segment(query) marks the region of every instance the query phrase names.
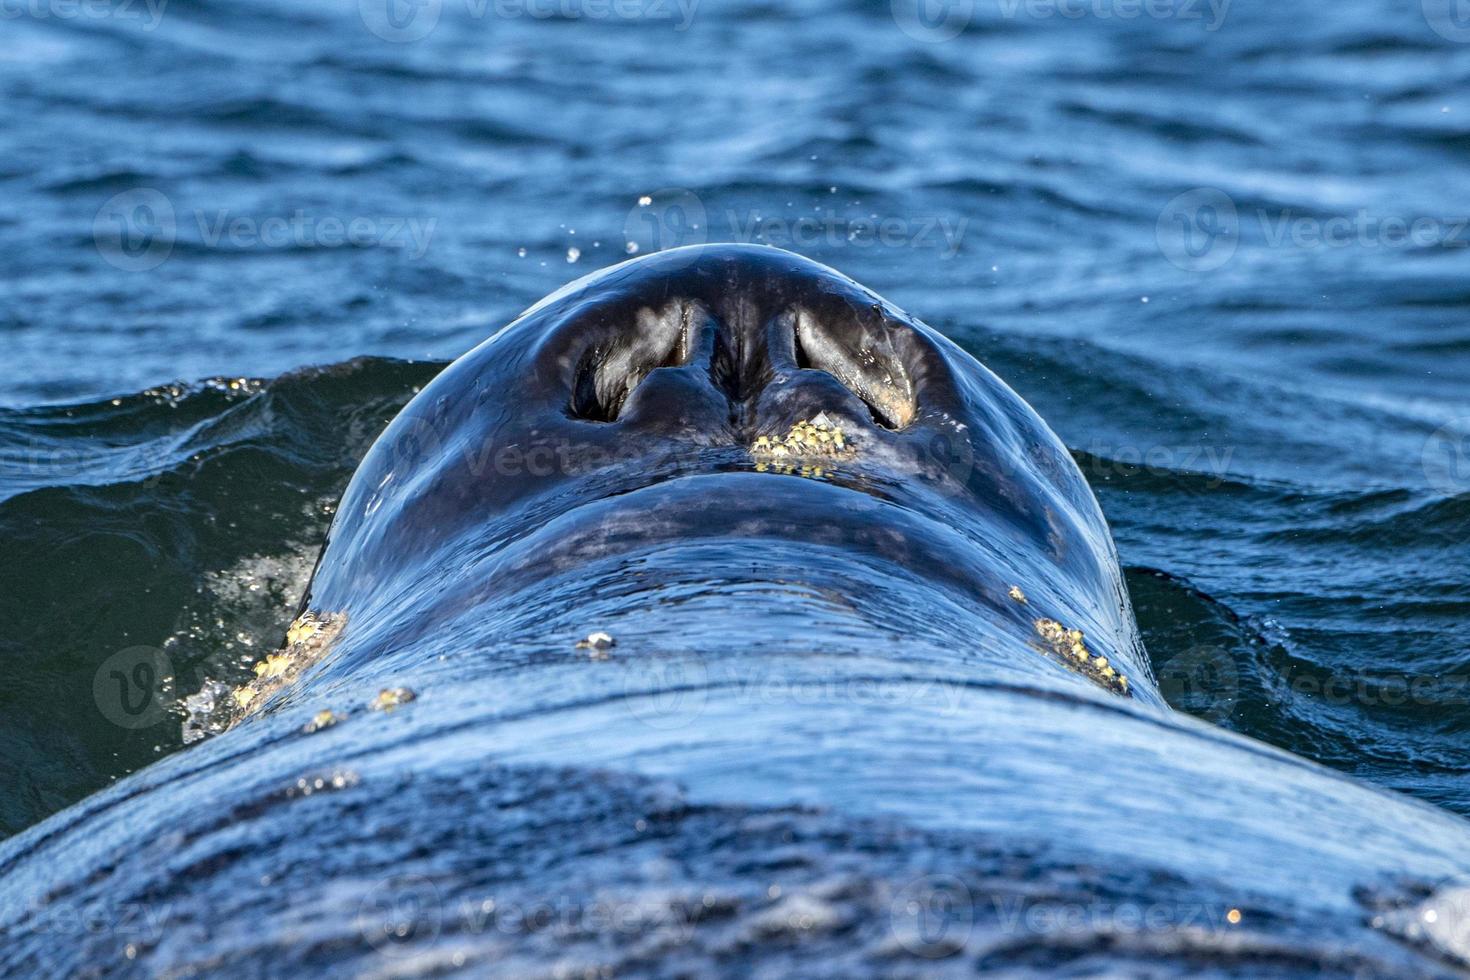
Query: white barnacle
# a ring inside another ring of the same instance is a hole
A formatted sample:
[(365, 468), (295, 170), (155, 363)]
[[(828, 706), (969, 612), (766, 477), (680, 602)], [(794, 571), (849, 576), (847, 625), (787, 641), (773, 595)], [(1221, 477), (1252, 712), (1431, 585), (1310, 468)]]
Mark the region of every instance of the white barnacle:
[(609, 633), (602, 631), (591, 632), (585, 639), (576, 643), (576, 648), (589, 650), (594, 659), (606, 659), (605, 651), (616, 645), (616, 641)]

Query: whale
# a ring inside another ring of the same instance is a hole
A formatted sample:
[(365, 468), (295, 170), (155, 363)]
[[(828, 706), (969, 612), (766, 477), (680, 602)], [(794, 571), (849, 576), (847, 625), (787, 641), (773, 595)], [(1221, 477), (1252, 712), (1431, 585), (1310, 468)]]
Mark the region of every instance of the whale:
[(1465, 976), (1470, 958), (1470, 828), (1462, 819), (1170, 709), (1148, 665), (1105, 517), (1067, 448), (1023, 399), (957, 343), (835, 270), (773, 247), (714, 243), (652, 253), (588, 275), (545, 298), (437, 374), (381, 433), (345, 489), (297, 614), (279, 646), (233, 683), (214, 682), (188, 702), (193, 743), (0, 844), (0, 974), (7, 976), (963, 976)]

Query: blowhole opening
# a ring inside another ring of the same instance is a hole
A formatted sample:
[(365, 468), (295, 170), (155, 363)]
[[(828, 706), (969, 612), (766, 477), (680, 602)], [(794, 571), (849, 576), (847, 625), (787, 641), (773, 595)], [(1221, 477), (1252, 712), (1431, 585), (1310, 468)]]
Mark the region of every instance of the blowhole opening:
[(895, 431), (905, 428), (913, 419), (916, 409), (907, 372), (887, 338), (872, 338), (864, 331), (865, 338), (877, 341), (860, 345), (855, 350), (833, 338), (831, 332), (820, 327), (804, 312), (794, 317), (793, 352), (797, 368), (823, 371), (836, 379), (862, 402), (877, 425)]
[(579, 359), (573, 374), (568, 412), (573, 418), (600, 423), (616, 422), (633, 391), (656, 369), (684, 367), (692, 356), (691, 326), (694, 320), (692, 307), (683, 306), (657, 313), (647, 308), (638, 312), (636, 325), (587, 348)]

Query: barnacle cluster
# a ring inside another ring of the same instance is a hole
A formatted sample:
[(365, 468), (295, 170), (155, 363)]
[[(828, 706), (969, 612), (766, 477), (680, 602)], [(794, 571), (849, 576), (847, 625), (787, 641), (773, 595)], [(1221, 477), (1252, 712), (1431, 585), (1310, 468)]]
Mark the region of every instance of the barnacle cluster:
[(1127, 678), (1110, 665), (1106, 657), (1093, 654), (1087, 649), (1082, 631), (1065, 627), (1054, 619), (1038, 618), (1033, 625), (1048, 650), (1074, 670), (1115, 693), (1131, 696)]
[(232, 713), (232, 724), (260, 707), (270, 695), (296, 680), (305, 669), (321, 659), (345, 625), (345, 614), (326, 614), (308, 611), (296, 619), (288, 629), (284, 646), (254, 665), (254, 678), (230, 692), (230, 706)]
[(823, 411), (812, 419), (797, 421), (783, 437), (759, 436), (748, 450), (756, 461), (756, 471), (799, 472), (805, 476), (821, 477), (823, 473), (822, 461), (835, 462), (855, 456), (855, 449), (844, 431)]

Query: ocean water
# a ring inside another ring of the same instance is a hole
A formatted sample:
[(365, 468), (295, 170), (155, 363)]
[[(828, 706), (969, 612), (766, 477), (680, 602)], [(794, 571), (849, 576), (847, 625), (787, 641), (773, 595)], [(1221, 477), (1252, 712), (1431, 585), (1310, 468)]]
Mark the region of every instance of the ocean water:
[(638, 253), (702, 241), (759, 241), (794, 249), (847, 273), (953, 337), (1025, 396), (1072, 449), (1111, 520), (1154, 669), (1175, 706), (1383, 786), (1470, 815), (1470, 23), (1450, 0), (1253, 3), (1199, 0), (896, 0), (892, 3), (657, 0), (15, 0), (0, 5), (0, 625), (0, 833), (12, 833), (182, 745), (174, 702), (211, 678), (238, 681), (290, 622), (337, 497), (375, 433), (443, 365), (563, 282)]

